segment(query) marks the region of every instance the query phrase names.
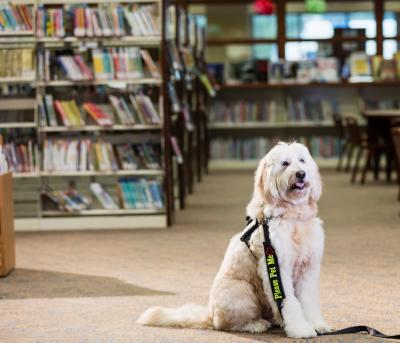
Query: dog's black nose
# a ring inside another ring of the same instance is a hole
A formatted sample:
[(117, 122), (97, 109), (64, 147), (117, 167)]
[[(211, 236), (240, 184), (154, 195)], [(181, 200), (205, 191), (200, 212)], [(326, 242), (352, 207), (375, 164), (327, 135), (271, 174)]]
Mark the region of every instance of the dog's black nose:
[(301, 170), (301, 171), (296, 172), (296, 177), (301, 180), (302, 180), (304, 179), (306, 175), (305, 171)]

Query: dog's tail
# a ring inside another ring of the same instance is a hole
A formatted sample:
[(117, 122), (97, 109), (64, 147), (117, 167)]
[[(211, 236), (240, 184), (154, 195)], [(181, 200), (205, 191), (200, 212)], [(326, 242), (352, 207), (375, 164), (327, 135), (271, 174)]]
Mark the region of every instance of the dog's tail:
[(212, 318), (207, 307), (195, 304), (187, 304), (178, 308), (174, 308), (152, 307), (147, 310), (138, 318), (137, 323), (144, 325), (155, 326), (170, 326), (186, 328), (197, 328), (201, 329), (212, 328)]

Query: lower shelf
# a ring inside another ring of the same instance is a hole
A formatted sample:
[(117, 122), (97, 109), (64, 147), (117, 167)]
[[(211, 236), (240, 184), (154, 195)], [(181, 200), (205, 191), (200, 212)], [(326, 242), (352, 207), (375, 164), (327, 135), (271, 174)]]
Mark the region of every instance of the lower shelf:
[(89, 210), (84, 210), (77, 212), (48, 211), (42, 211), (43, 217), (71, 217), (94, 216), (101, 216), (114, 215), (119, 216), (123, 215), (127, 216), (132, 215), (144, 215), (163, 214), (166, 212), (162, 210), (152, 209), (109, 209), (111, 210), (103, 209), (91, 209)]
[[(244, 160), (222, 159), (218, 159), (216, 160), (210, 160), (210, 166), (209, 164), (210, 169), (219, 170), (223, 169), (242, 170), (255, 169), (257, 166), (259, 160)], [(337, 166), (338, 158), (316, 158), (315, 160), (320, 168), (329, 168)]]
[(117, 217), (112, 215), (95, 217), (91, 216), (65, 217), (41, 218), (19, 218), (15, 219), (15, 230), (20, 232), (29, 231), (64, 231), (87, 230), (107, 230), (130, 229), (152, 229), (167, 228), (167, 218), (165, 214), (156, 214), (154, 215), (121, 215)]

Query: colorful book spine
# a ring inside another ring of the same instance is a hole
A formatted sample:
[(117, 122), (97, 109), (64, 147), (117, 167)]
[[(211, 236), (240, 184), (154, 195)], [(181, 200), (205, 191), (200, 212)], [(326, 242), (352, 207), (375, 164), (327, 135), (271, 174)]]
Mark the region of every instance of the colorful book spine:
[(32, 142), (30, 139), (27, 143), (18, 143), (12, 142), (4, 144), (2, 148), (3, 153), (7, 162), (8, 170), (9, 170), (15, 173), (32, 173), (37, 171), (38, 162), (37, 161), (38, 153), (38, 149), (37, 144)]
[(14, 33), (25, 32), (29, 33), (33, 30), (32, 23), (32, 16), (33, 6), (29, 5), (17, 4), (2, 2), (0, 5), (0, 32), (2, 32), (10, 34)]
[(120, 191), (121, 202), (124, 208), (129, 209), (156, 209), (161, 210), (164, 208), (163, 195), (161, 184), (157, 180), (137, 179), (124, 178), (119, 180), (118, 184), (118, 188)]

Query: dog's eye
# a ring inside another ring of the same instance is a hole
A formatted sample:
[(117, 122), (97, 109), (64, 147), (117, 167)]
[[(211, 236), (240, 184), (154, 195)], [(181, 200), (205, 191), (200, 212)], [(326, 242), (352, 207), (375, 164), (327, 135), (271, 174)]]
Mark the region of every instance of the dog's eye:
[(282, 166), (286, 167), (290, 165), (289, 161), (284, 161), (283, 163), (282, 161)]
[(302, 163), (306, 163), (305, 162), (304, 158), (300, 158), (300, 160), (298, 160)]

